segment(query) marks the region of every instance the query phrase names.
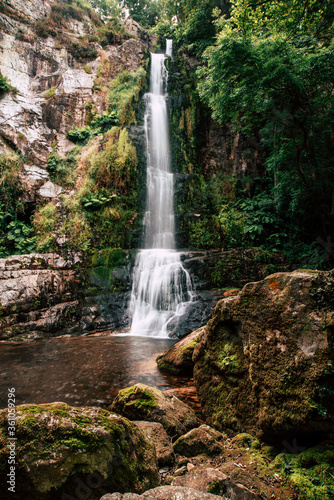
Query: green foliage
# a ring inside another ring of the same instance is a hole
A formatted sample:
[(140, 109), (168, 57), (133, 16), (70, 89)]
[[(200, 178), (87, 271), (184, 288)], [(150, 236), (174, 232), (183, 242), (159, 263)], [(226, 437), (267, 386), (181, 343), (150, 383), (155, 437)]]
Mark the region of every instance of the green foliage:
[(7, 77), (4, 77), (0, 71), (0, 95), (6, 92), (14, 91), (17, 90), (13, 88), (9, 83)]
[(79, 127), (77, 127), (73, 125), (72, 129), (68, 131), (66, 131), (66, 135), (68, 139), (76, 144), (81, 144), (85, 143), (88, 139), (97, 133), (91, 126)]
[[(289, 239), (309, 244), (319, 237), (326, 241), (333, 231), (332, 198), (334, 187), (334, 170), (330, 164), (334, 149), (333, 142), (333, 127), (334, 109), (332, 96), (334, 75), (334, 46), (328, 38), (334, 13), (332, 7), (316, 0), (307, 3), (296, 0), (280, 3), (273, 1), (254, 3), (245, 0), (235, 1), (230, 20), (222, 18), (216, 23), (221, 30), (214, 45), (207, 48), (203, 55), (206, 64), (198, 72), (200, 97), (211, 107), (214, 117), (221, 123), (231, 123), (235, 131), (249, 136), (260, 135), (266, 158), (265, 163), (269, 191), (262, 199), (244, 200), (232, 207), (232, 215), (228, 215), (231, 204), (222, 208), (220, 218), (227, 245), (252, 243), (258, 245), (265, 240), (271, 249), (281, 249)], [(325, 23), (321, 25), (319, 16), (325, 16)], [(310, 260), (314, 249), (309, 248)], [(236, 238), (239, 229), (242, 234)]]
[(96, 267), (102, 266), (106, 267), (110, 270), (124, 265), (126, 255), (125, 251), (121, 248), (107, 248), (100, 251), (95, 251), (92, 256), (92, 265)]
[(86, 125), (85, 127), (76, 127), (73, 125), (72, 129), (66, 132), (67, 138), (76, 144), (83, 144), (92, 137), (100, 134), (110, 130), (113, 126), (118, 125), (119, 121), (115, 111), (111, 111), (108, 113), (103, 113), (103, 115), (95, 115), (93, 120), (91, 120), (90, 125)]
[(32, 233), (32, 227), (25, 219), (25, 205), (22, 201), (21, 197), (24, 192), (19, 176), (23, 163), (21, 159), (18, 155), (13, 154), (0, 156), (0, 257), (6, 257), (12, 254), (17, 254), (28, 253), (34, 251), (36, 247), (35, 239)]
[(113, 194), (109, 196), (101, 194), (95, 195), (95, 196), (91, 193), (85, 197), (81, 200), (82, 206), (88, 211), (94, 211), (99, 210), (105, 205), (112, 201), (113, 199), (117, 197), (115, 194)]
[(49, 174), (52, 181), (63, 186), (70, 187), (74, 187), (74, 185), (77, 174), (75, 169), (77, 165), (77, 159), (79, 155), (80, 151), (77, 146), (70, 151), (65, 159), (60, 157), (54, 150), (49, 157), (47, 163), (47, 170)]
[(270, 467), (275, 470), (278, 470), (280, 475), (287, 478), (289, 484), (293, 486), (300, 496), (301, 500), (316, 500), (320, 498), (324, 500), (330, 500), (334, 494), (333, 480), (334, 468), (334, 456), (333, 445), (331, 441), (315, 447), (306, 450), (297, 455), (287, 454), (281, 454), (276, 457)]
[(18, 220), (14, 220), (8, 224), (6, 237), (9, 242), (12, 243), (15, 249), (15, 253), (20, 254), (33, 253), (36, 249), (36, 238), (33, 234), (33, 228), (29, 225), (23, 222)]
[(124, 0), (123, 3), (126, 8), (129, 9), (130, 16), (144, 28), (149, 28), (155, 26), (158, 21), (164, 14), (165, 0)]
[(140, 93), (146, 81), (146, 72), (144, 68), (140, 68), (133, 74), (128, 71), (124, 71), (117, 75), (117, 77), (111, 81), (109, 92), (109, 110), (111, 113), (116, 112), (119, 122), (122, 127), (125, 124), (130, 125), (136, 122), (135, 114), (133, 106), (134, 102), (138, 101)]
[(37, 250), (41, 252), (53, 251), (56, 250), (56, 244), (55, 231), (58, 218), (56, 207), (53, 203), (49, 203), (36, 210), (34, 217), (33, 223), (37, 241)]

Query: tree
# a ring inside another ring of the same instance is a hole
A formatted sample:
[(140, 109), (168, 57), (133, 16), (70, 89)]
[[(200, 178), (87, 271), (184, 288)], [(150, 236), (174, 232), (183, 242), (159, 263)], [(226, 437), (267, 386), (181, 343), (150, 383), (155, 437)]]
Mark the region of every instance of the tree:
[[(198, 72), (199, 82), (198, 87), (201, 98), (209, 104), (215, 118), (221, 123), (231, 123), (235, 130), (250, 135), (256, 134), (260, 136), (267, 155), (266, 163), (267, 173), (273, 183), (276, 211), (298, 223), (301, 234), (327, 239), (333, 230), (333, 219), (332, 208), (334, 188), (334, 169), (332, 165), (334, 150), (333, 136), (334, 110), (333, 98), (334, 86), (334, 44), (328, 40), (333, 12), (330, 2), (291, 0), (284, 2), (252, 0), (239, 0), (234, 3), (231, 19), (221, 18), (218, 23), (221, 30), (214, 45), (206, 49), (203, 56), (206, 63)], [(324, 16), (321, 24), (319, 16)]]

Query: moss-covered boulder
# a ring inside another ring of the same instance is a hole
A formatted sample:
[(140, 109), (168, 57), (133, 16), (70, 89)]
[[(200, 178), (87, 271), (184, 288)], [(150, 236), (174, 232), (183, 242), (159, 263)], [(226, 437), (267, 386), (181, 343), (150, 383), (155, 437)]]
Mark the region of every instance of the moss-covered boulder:
[(73, 408), (64, 403), (17, 406), (15, 433), (17, 440), (12, 442), (8, 440), (8, 425), (7, 410), (0, 411), (0, 475), (2, 484), (6, 485), (9, 468), (8, 459), (14, 448), (16, 460), (15, 469), (16, 498), (25, 498), (25, 500), (58, 500), (65, 495), (76, 498), (89, 493), (97, 496), (112, 491), (132, 491), (140, 493), (158, 485), (157, 466), (154, 447), (137, 426), (125, 419), (100, 408)]
[(224, 453), (224, 440), (227, 438), (224, 435), (207, 425), (202, 425), (198, 428), (193, 429), (177, 439), (173, 446), (176, 454), (182, 455), (188, 457), (194, 457), (200, 455), (205, 455), (211, 458), (217, 455)]
[(182, 435), (190, 429), (196, 427), (198, 423), (194, 411), (174, 396), (165, 394), (157, 389), (141, 384), (135, 385), (121, 390), (111, 406), (111, 410), (122, 415), (131, 420), (143, 420), (161, 423), (168, 434), (173, 437)]
[(334, 272), (302, 271), (288, 273), (276, 273), (259, 282), (247, 284), (237, 297), (229, 297), (219, 302), (199, 344), (193, 353), (195, 383), (202, 408), (212, 425), (220, 430), (230, 428), (237, 431), (250, 432), (262, 437), (287, 439), (305, 433), (331, 433), (334, 427)]
[(193, 370), (194, 364), (192, 358), (195, 347), (203, 334), (204, 326), (188, 335), (183, 339), (176, 343), (169, 349), (157, 357), (157, 362), (159, 370), (170, 373), (174, 375), (191, 376), (193, 375)]

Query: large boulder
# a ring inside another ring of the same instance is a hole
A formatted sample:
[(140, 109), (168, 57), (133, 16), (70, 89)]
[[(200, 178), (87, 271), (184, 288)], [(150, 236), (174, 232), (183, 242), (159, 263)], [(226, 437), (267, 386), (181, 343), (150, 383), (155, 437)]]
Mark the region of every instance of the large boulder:
[[(137, 426), (126, 419), (97, 407), (79, 408), (71, 407), (64, 403), (17, 406), (15, 426), (8, 417), (7, 410), (0, 411), (0, 475), (2, 484), (7, 484), (9, 469), (8, 459), (13, 453), (16, 458), (15, 473), (16, 497), (28, 500), (52, 500), (62, 498), (81, 498), (83, 494), (101, 495), (108, 491), (131, 491), (140, 493), (158, 485), (157, 465), (154, 447)], [(8, 425), (14, 426), (16, 441), (8, 440)]]
[(172, 437), (179, 436), (191, 429), (197, 426), (197, 419), (194, 412), (186, 405), (173, 395), (166, 395), (157, 389), (139, 383), (133, 386), (121, 390), (115, 399), (110, 410), (122, 415), (131, 420), (143, 420), (161, 423), (168, 434)]
[(333, 398), (334, 370), (334, 272), (297, 271), (290, 273), (276, 273), (259, 282), (247, 284), (237, 297), (229, 297), (219, 302), (206, 328), (201, 342), (194, 350), (195, 367), (194, 371), (195, 383), (202, 408), (211, 423), (220, 430), (230, 428), (254, 433), (261, 436), (287, 439), (303, 433), (331, 433), (334, 427), (334, 402)]

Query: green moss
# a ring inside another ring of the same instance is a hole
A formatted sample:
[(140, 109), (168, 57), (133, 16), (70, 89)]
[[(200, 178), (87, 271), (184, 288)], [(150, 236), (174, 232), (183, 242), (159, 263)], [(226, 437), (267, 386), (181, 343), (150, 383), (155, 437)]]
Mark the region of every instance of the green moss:
[(232, 439), (232, 443), (237, 446), (246, 448), (250, 448), (253, 450), (258, 450), (261, 448), (261, 444), (258, 438), (255, 437), (247, 433), (241, 433), (237, 435)]
[(296, 491), (299, 495), (301, 500), (332, 500), (334, 493), (334, 442), (328, 442), (321, 445), (302, 451), (299, 455), (281, 454), (277, 456), (271, 465), (271, 469), (279, 472), (280, 475), (287, 478), (288, 482)]

